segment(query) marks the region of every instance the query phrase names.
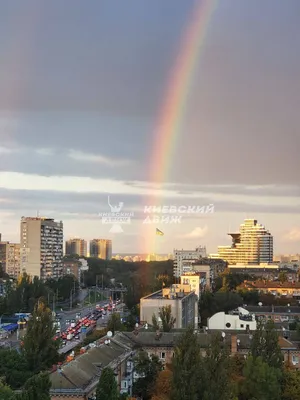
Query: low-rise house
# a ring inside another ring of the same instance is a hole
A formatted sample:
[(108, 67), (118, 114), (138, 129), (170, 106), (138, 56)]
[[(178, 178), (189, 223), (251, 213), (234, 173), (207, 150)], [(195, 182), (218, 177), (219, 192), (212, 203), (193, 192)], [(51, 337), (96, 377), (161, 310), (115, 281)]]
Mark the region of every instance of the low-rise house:
[(121, 334), (117, 334), (112, 338), (102, 338), (92, 347), (82, 354), (79, 355), (69, 362), (58, 367), (55, 371), (50, 374), (50, 378), (52, 386), (50, 392), (52, 400), (86, 399), (91, 398), (95, 395), (97, 385), (103, 368), (110, 367), (114, 370), (120, 393), (130, 393), (132, 385), (132, 375), (133, 368), (132, 366), (134, 353), (133, 348), (133, 343), (125, 336)]
[(293, 321), (296, 319), (300, 319), (300, 306), (267, 306), (261, 305), (263, 306), (244, 306), (250, 313), (254, 314), (257, 320), (266, 320), (270, 319), (277, 323), (288, 323)]
[(249, 281), (244, 281), (237, 289), (252, 291), (250, 290), (256, 290), (262, 293), (269, 293), (275, 296), (284, 296), (288, 298), (300, 298), (300, 282), (288, 282), (270, 281), (261, 280), (253, 282)]
[[(125, 333), (122, 334), (130, 339), (133, 343), (136, 350), (140, 349), (146, 351), (149, 355), (156, 354), (163, 364), (170, 364), (174, 355), (174, 349), (179, 338), (183, 334), (183, 330), (175, 330), (170, 332), (153, 332), (145, 331)], [(239, 354), (244, 356), (249, 353), (253, 336), (250, 334), (242, 333), (238, 333), (235, 331), (225, 333), (222, 340), (224, 344), (229, 350), (231, 355)], [(300, 358), (300, 351), (296, 345), (290, 341), (280, 336), (278, 340), (285, 362), (295, 366), (298, 370), (300, 368), (299, 364)], [(203, 355), (211, 342), (212, 338), (216, 331), (206, 331), (206, 333), (198, 333), (200, 348)]]

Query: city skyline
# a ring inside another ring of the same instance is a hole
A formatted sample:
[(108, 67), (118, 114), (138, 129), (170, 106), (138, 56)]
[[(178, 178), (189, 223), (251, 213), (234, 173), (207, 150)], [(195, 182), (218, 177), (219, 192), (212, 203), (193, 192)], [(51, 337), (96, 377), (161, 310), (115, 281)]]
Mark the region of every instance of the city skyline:
[[(296, 50), (300, 29), (297, 18), (300, 8), (299, 0), (291, 0), (287, 3), (277, 0), (218, 1), (210, 17), (206, 19), (204, 33), (187, 99), (182, 106), (183, 117), (172, 154), (166, 150), (164, 163), (159, 160), (156, 169), (163, 169), (164, 183), (154, 180), (151, 174), (155, 160), (153, 150), (158, 143), (155, 139), (172, 74), (181, 51), (181, 43), (185, 31), (191, 26), (195, 0), (154, 0), (146, 5), (138, 0), (132, 0), (120, 13), (120, 6), (113, 2), (92, 1), (83, 8), (80, 1), (74, 0), (71, 7), (57, 0), (49, 1), (3, 1), (0, 19), (0, 49), (2, 56), (0, 76), (0, 231), (4, 240), (19, 242), (18, 224), (22, 215), (33, 216), (37, 211), (50, 218), (64, 221), (64, 239), (79, 236), (90, 240), (97, 237), (112, 239), (117, 253), (170, 253), (175, 248), (193, 249), (199, 245), (206, 246), (208, 253), (216, 253), (219, 244), (231, 244), (226, 232), (237, 229), (244, 218), (256, 218), (271, 231), (274, 237), (274, 253), (298, 253), (300, 241), (300, 190), (298, 174), (300, 163), (297, 151), (300, 145), (298, 104), (300, 100), (299, 78), (300, 56)], [(145, 224), (144, 206), (204, 206), (214, 204), (214, 214), (182, 214), (182, 224)], [(103, 225), (99, 213), (109, 212), (107, 195), (113, 204), (124, 203), (124, 211), (134, 214), (129, 224), (122, 226), (124, 233), (111, 234), (109, 225)], [(156, 227), (164, 232), (164, 237), (155, 238)]]

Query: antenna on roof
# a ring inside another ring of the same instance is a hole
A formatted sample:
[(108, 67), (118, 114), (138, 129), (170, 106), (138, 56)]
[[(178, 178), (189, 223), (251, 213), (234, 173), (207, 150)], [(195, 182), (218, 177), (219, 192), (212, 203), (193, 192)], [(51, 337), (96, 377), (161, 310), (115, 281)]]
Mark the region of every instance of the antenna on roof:
[(37, 210), (37, 218), (41, 217), (40, 216), (39, 210)]

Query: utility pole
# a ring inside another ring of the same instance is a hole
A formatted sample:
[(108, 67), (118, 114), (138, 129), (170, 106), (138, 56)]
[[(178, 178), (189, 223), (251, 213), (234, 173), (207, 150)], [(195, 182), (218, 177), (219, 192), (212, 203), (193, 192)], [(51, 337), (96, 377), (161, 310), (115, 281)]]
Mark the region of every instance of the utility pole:
[(73, 289), (71, 289), (70, 296), (70, 312), (72, 309), (72, 295)]

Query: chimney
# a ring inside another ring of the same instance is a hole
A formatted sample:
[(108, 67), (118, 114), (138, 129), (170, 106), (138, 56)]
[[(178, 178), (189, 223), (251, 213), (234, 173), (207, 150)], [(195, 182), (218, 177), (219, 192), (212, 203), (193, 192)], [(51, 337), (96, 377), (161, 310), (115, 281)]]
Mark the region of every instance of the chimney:
[(231, 335), (231, 352), (233, 355), (237, 353), (237, 336), (235, 335)]

